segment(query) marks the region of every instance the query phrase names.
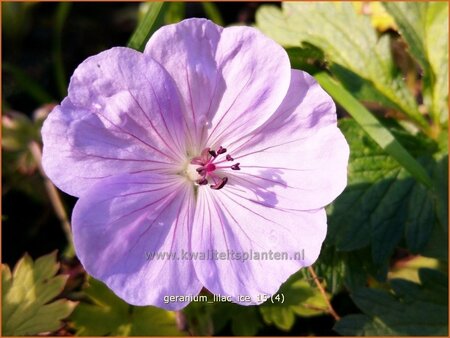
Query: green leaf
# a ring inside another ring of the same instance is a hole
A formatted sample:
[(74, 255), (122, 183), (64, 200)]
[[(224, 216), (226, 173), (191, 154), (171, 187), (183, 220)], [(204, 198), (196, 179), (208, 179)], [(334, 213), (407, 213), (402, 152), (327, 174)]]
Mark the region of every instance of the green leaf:
[(436, 206), (435, 200), (433, 198), (434, 196), (431, 191), (427, 189), (422, 185), (415, 184), (413, 187), (409, 195), (408, 202), (405, 208), (411, 212), (409, 212), (405, 221), (405, 237), (407, 246), (411, 252), (416, 253), (420, 252), (427, 243), (433, 228), (432, 226), (437, 222), (435, 210)]
[[(204, 295), (208, 298), (208, 302), (192, 302), (185, 308), (182, 311), (186, 318), (188, 328), (189, 332), (192, 336), (211, 336), (221, 330), (226, 324), (228, 320), (227, 318), (223, 318), (217, 317), (213, 321), (213, 316), (216, 305), (213, 302), (208, 295)], [(202, 296), (205, 294), (201, 294)]]
[(385, 283), (388, 272), (388, 266), (387, 262), (383, 262), (383, 264), (377, 264), (373, 261), (371, 246), (349, 252), (345, 252), (344, 260), (345, 264), (344, 285), (349, 290), (355, 290), (366, 285), (371, 281)]
[(321, 70), (318, 66), (319, 62), (323, 61), (324, 56), (322, 51), (314, 46), (304, 42), (302, 48), (298, 47), (286, 48), (286, 52), (287, 52), (291, 63), (291, 67), (295, 69), (301, 69), (311, 74), (315, 74)]
[(383, 4), (387, 10), (394, 18), (399, 28), (400, 33), (408, 44), (410, 53), (417, 61), (424, 71), (424, 99), (436, 123), (444, 123), (448, 118), (448, 106), (447, 102), (448, 92), (448, 3), (444, 2), (384, 2)]
[(448, 154), (444, 154), (441, 158), (436, 159), (437, 163), (433, 170), (433, 175), (434, 185), (436, 188), (436, 211), (439, 222), (443, 230), (448, 231), (448, 205), (449, 207), (448, 198)]
[(342, 335), (355, 336), (395, 336), (396, 332), (391, 329), (382, 322), (376, 317), (371, 320), (368, 316), (359, 314), (354, 315), (348, 315), (343, 318), (335, 325), (334, 330)]
[(419, 269), (420, 285), (403, 279), (395, 279), (391, 281), (392, 292), (382, 290), (363, 288), (353, 292), (351, 296), (356, 305), (362, 310), (364, 314), (346, 316), (337, 323), (334, 328), (341, 335), (406, 335), (410, 336), (425, 335), (437, 335), (448, 336), (448, 316), (447, 291), (448, 277), (438, 271), (427, 269)]
[(317, 275), (326, 286), (328, 291), (333, 295), (339, 293), (344, 287), (349, 290), (353, 290), (366, 285), (373, 277), (378, 281), (385, 281), (386, 279), (388, 268), (387, 264), (381, 265), (377, 265), (373, 262), (372, 257), (371, 248), (368, 246), (364, 248), (347, 252), (337, 250), (333, 243), (333, 238), (327, 237), (323, 246), (319, 257), (314, 265)]
[(86, 295), (91, 303), (84, 302), (80, 303), (70, 318), (77, 330), (76, 334), (80, 336), (101, 336), (105, 335), (122, 336), (147, 336), (158, 335), (179, 336), (184, 334), (177, 328), (175, 314), (176, 313), (151, 306), (140, 307), (129, 305), (118, 297), (102, 283), (90, 277), (89, 285), (84, 291)]
[(301, 47), (302, 38), (302, 34), (299, 34), (296, 29), (291, 29), (286, 21), (286, 10), (283, 8), (282, 12), (278, 7), (272, 5), (262, 5), (256, 13), (256, 27), (276, 41), (285, 47)]
[[(427, 16), (427, 50), (432, 70), (435, 75), (435, 82), (432, 89), (431, 100), (431, 113), (437, 124), (439, 120), (443, 124), (448, 122), (448, 61), (448, 3), (444, 2), (440, 3), (435, 2), (429, 4)], [(425, 101), (428, 101), (428, 93), (425, 89)]]
[(214, 333), (217, 334), (220, 330), (224, 328), (227, 323), (231, 323), (231, 331), (236, 336), (255, 336), (263, 326), (258, 310), (257, 306), (243, 306), (227, 302), (221, 302), (213, 304), (212, 315), (214, 323)]
[(287, 331), (291, 329), (295, 322), (295, 314), (290, 308), (286, 307), (281, 307), (277, 308), (273, 307), (260, 307), (261, 313), (265, 322), (270, 325), (273, 324), (282, 330)]
[(396, 264), (388, 274), (389, 279), (403, 279), (411, 281), (420, 284), (419, 273), (419, 269), (426, 267), (426, 268), (437, 269), (439, 266), (439, 261), (433, 258), (429, 258), (420, 256), (417, 256), (413, 258), (406, 261), (401, 261)]
[(38, 258), (35, 262), (27, 255), (20, 259), (12, 273), (7, 265), (2, 265), (2, 317), (3, 335), (9, 336), (34, 335), (41, 333), (54, 331), (60, 328), (64, 324), (60, 321), (71, 315), (76, 303), (64, 299), (54, 300), (62, 291), (66, 283), (67, 277), (61, 275), (55, 276), (60, 266), (56, 261), (56, 251), (51, 254)]
[[(419, 126), (425, 130), (429, 128), (428, 123), (419, 111), (413, 95), (409, 92), (391, 57), (389, 39), (386, 35), (379, 38), (368, 17), (357, 14), (351, 3), (306, 3), (284, 2), (281, 10), (271, 6), (261, 6), (256, 15), (257, 27), (281, 44), (286, 47), (301, 47), (305, 41), (323, 50), (331, 66), (331, 71), (342, 76), (342, 69), (358, 78), (379, 97), (383, 97), (383, 103), (404, 113)], [(345, 81), (346, 85), (353, 82)]]
[(235, 336), (255, 336), (259, 330), (264, 326), (261, 321), (256, 307), (247, 307), (243, 309), (241, 308), (239, 312), (235, 312), (231, 320), (231, 330)]
[(389, 29), (395, 29), (396, 27), (395, 23), (392, 17), (387, 13), (385, 9), (379, 1), (367, 2), (359, 2), (353, 1), (352, 4), (356, 10), (359, 14), (368, 15), (371, 19), (371, 23), (379, 32), (383, 32)]
[[(421, 253), (426, 256), (436, 258), (446, 262), (448, 261), (448, 208), (449, 204), (448, 197), (448, 154), (446, 149), (444, 154), (439, 154), (435, 156), (437, 162), (433, 169), (433, 175), (434, 185), (436, 188), (436, 195), (433, 197), (436, 204), (435, 210), (438, 221), (435, 223), (431, 232), (430, 239), (424, 250)], [(446, 142), (446, 146), (448, 141), (448, 135), (447, 133)]]
[[(349, 179), (347, 188), (328, 209), (329, 215), (329, 225), (328, 243), (343, 251), (351, 251), (370, 246), (374, 262), (379, 265), (387, 264), (387, 260), (406, 232), (407, 243), (413, 251), (420, 251), (426, 245), (431, 235), (431, 229), (436, 221), (435, 210), (435, 199), (432, 192), (424, 189), (390, 156), (371, 140), (353, 120), (345, 119), (340, 121), (340, 127), (350, 145)], [(433, 160), (429, 158), (430, 166), (436, 165)], [(421, 143), (419, 138), (412, 145)], [(424, 204), (433, 206), (422, 209)]]
[(214, 301), (211, 294), (202, 294), (209, 299), (205, 302), (191, 302), (183, 311), (186, 317), (188, 323), (189, 333), (194, 336), (203, 336), (220, 335), (222, 330), (227, 330), (228, 324), (233, 334), (237, 336), (252, 336), (256, 335), (259, 329), (263, 326), (257, 306), (243, 306), (229, 302)]
[(401, 34), (408, 44), (410, 53), (412, 54), (423, 68), (426, 73), (430, 73), (431, 69), (427, 56), (425, 42), (425, 23), (428, 4), (426, 3), (383, 3), (383, 5), (392, 16), (393, 16)]
[(318, 259), (314, 264), (314, 268), (316, 272), (317, 276), (320, 276), (321, 281), (327, 285), (327, 291), (328, 289), (332, 295), (336, 294), (342, 288), (344, 280), (345, 270), (345, 255), (341, 252), (337, 252), (334, 246), (330, 245), (329, 244), (327, 239), (322, 247), (320, 255)]
[(396, 139), (389, 130), (385, 127), (360, 103), (348, 92), (335, 81), (326, 74), (322, 72), (315, 75), (315, 77), (320, 84), (337, 102), (343, 106), (368, 135), (384, 150), (394, 158), (412, 175), (420, 182), (428, 187), (432, 186), (431, 180), (425, 170), (404, 148)]
[(152, 34), (162, 25), (165, 14), (166, 9), (168, 4), (164, 2), (150, 2), (145, 6), (149, 6), (146, 13), (142, 20), (139, 21), (138, 26), (132, 35), (127, 45), (129, 47), (135, 49), (139, 51), (143, 51), (146, 43)]
[(443, 230), (440, 224), (435, 224), (432, 230), (429, 241), (423, 250), (420, 251), (423, 256), (436, 258), (444, 262), (448, 262), (448, 229)]
[[(307, 317), (322, 314), (328, 311), (326, 302), (321, 295), (319, 290), (315, 287), (313, 282), (301, 279), (302, 271), (291, 276), (281, 287), (277, 294), (273, 296), (274, 300), (270, 299), (259, 307), (261, 313), (264, 320), (267, 324), (273, 324), (282, 330), (289, 331), (295, 323), (295, 314)], [(277, 295), (281, 296), (279, 299)]]

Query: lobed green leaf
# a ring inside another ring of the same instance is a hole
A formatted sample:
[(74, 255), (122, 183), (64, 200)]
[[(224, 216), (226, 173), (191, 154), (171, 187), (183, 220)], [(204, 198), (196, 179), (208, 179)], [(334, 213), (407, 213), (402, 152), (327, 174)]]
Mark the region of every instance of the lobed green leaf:
[(71, 315), (76, 303), (64, 299), (60, 299), (52, 302), (62, 291), (66, 283), (67, 277), (59, 275), (55, 276), (60, 266), (56, 261), (56, 251), (54, 253), (41, 257), (34, 262), (27, 254), (17, 264), (12, 274), (6, 265), (2, 265), (2, 298), (3, 302), (2, 315), (2, 319), (3, 335), (11, 336), (28, 335), (35, 335), (41, 333), (54, 331), (60, 328), (64, 324), (60, 321)]
[(417, 61), (423, 70), (424, 76), (424, 100), (436, 124), (447, 122), (448, 116), (448, 105), (447, 101), (448, 95), (448, 3), (444, 2), (384, 2), (383, 5), (394, 18), (399, 28), (401, 34), (409, 46), (409, 52)]
[(77, 331), (77, 336), (102, 336), (106, 335), (121, 336), (146, 336), (158, 335), (179, 336), (184, 334), (177, 328), (175, 314), (176, 313), (151, 306), (139, 307), (130, 305), (119, 298), (101, 282), (90, 277), (88, 287), (84, 290), (90, 302), (83, 302), (79, 304), (70, 318)]
[(395, 279), (391, 281), (392, 292), (376, 289), (362, 288), (353, 292), (351, 296), (357, 306), (362, 310), (364, 314), (346, 316), (337, 323), (334, 328), (337, 332), (343, 335), (407, 335), (411, 336), (424, 335), (437, 335), (448, 336), (448, 301), (447, 291), (448, 277), (439, 271), (428, 269), (419, 269), (420, 284), (401, 279)]
[(380, 102), (402, 112), (418, 125), (425, 130), (429, 128), (428, 123), (419, 111), (413, 95), (408, 90), (391, 57), (389, 40), (387, 36), (378, 37), (368, 17), (356, 13), (354, 6), (349, 3), (303, 3), (287, 2), (282, 4), (282, 11), (272, 6), (261, 6), (256, 15), (257, 27), (281, 44), (286, 47), (301, 47), (306, 42), (320, 48), (324, 53), (331, 66), (330, 70), (335, 75), (347, 86), (362, 99)]
[(323, 314), (328, 311), (326, 303), (319, 291), (315, 286), (313, 282), (302, 279), (302, 271), (291, 276), (281, 287), (277, 294), (283, 294), (284, 302), (268, 300), (258, 308), (266, 324), (273, 324), (282, 330), (287, 331), (291, 329), (295, 321), (295, 315), (306, 317)]
[(255, 336), (263, 326), (257, 306), (242, 306), (237, 304), (225, 302), (215, 303), (212, 310), (212, 317), (214, 325), (214, 332), (217, 334), (220, 330), (224, 328), (227, 323), (231, 323), (231, 330), (234, 335), (239, 336)]
[[(434, 228), (437, 224), (436, 207), (436, 192), (427, 189), (413, 180), (406, 170), (364, 133), (354, 120), (345, 119), (340, 121), (340, 127), (350, 144), (349, 181), (346, 189), (328, 209), (329, 215), (329, 232), (327, 240), (328, 245), (335, 245), (337, 250), (350, 251), (361, 249), (370, 246), (373, 261), (378, 265), (387, 265), (387, 261), (400, 241), (404, 238), (409, 249), (414, 252), (421, 252), (429, 242)], [(431, 172), (437, 164), (434, 158), (429, 155), (431, 145), (423, 145), (420, 139), (416, 138), (414, 143), (410, 138), (411, 146), (417, 149), (423, 148), (423, 160)], [(436, 185), (443, 184), (436, 181)]]

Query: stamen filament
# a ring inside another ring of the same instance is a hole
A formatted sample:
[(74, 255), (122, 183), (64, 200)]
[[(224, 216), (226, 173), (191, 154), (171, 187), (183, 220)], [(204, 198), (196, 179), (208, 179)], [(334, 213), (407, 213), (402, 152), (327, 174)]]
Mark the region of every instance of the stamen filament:
[(224, 161), (223, 159), (217, 162), (215, 162), (218, 156), (223, 154), (227, 152), (227, 149), (221, 146), (215, 150), (208, 147), (202, 150), (201, 154), (191, 159), (190, 163), (194, 165), (200, 166), (194, 170), (202, 177), (196, 180), (197, 185), (205, 185), (208, 183), (208, 179), (212, 180), (213, 184), (210, 185), (210, 188), (216, 190), (222, 189), (228, 181), (228, 177), (219, 177), (215, 171), (218, 169), (222, 169), (241, 170), (240, 163), (236, 163), (229, 165), (218, 166), (218, 164), (227, 162), (234, 161), (233, 157), (229, 154), (226, 155)]

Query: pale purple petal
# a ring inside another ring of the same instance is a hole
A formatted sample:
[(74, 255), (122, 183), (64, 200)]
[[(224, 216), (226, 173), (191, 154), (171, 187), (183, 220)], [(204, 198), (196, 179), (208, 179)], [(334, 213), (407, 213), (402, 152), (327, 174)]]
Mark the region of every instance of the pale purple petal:
[(164, 252), (180, 254), (184, 251), (190, 251), (190, 242), (195, 203), (193, 187), (180, 177), (167, 177), (155, 174), (121, 175), (105, 179), (97, 183), (80, 198), (73, 211), (72, 224), (76, 253), (88, 273), (104, 282), (120, 297), (132, 305), (146, 305), (150, 304), (169, 309), (178, 309), (184, 307), (188, 302), (164, 303), (164, 296), (189, 295), (197, 295), (201, 288), (191, 260), (163, 259), (148, 259), (148, 253)]
[[(338, 128), (334, 102), (309, 74), (291, 69), (288, 56), (282, 47), (249, 26), (223, 28), (205, 19), (189, 19), (176, 24), (163, 27), (153, 34), (143, 54), (127, 48), (114, 48), (87, 59), (77, 69), (71, 79), (67, 97), (48, 117), (42, 130), (44, 144), (43, 165), (47, 174), (59, 188), (80, 198), (73, 211), (72, 224), (76, 252), (87, 272), (106, 283), (119, 297), (133, 305), (154, 305), (169, 309), (180, 309), (189, 302), (166, 302), (164, 296), (196, 296), (204, 286), (214, 293), (233, 297), (234, 301), (246, 305), (263, 303), (265, 295), (273, 295), (289, 276), (317, 259), (326, 233), (326, 216), (324, 208), (342, 192), (347, 182), (348, 145)], [(252, 297), (252, 302), (238, 301), (237, 295)], [(273, 255), (265, 260), (254, 256)]]
[(141, 171), (166, 171), (181, 163), (186, 151), (184, 127), (177, 91), (170, 77), (159, 64), (142, 54), (127, 48), (114, 48), (89, 58), (78, 67), (71, 79), (68, 96), (61, 105), (56, 107), (46, 120), (42, 132), (44, 145), (43, 156), (43, 165), (47, 174), (60, 189), (78, 197), (100, 178), (122, 173)]
[(343, 135), (337, 127), (336, 120), (335, 106), (332, 100), (309, 74), (299, 71), (293, 70), (291, 86), (285, 99), (271, 120), (256, 132), (242, 137), (239, 141), (228, 147), (235, 161), (239, 162), (241, 170), (233, 172), (229, 179), (230, 184), (238, 185), (243, 184), (252, 186), (262, 192), (276, 195), (284, 207), (300, 210), (318, 209), (332, 202), (345, 188), (347, 181), (347, 165), (349, 153), (349, 147)]
[(177, 24), (163, 27), (156, 32), (149, 41), (144, 53), (150, 55), (163, 65), (176, 82), (184, 102), (186, 119), (192, 133), (192, 140), (201, 140), (193, 144), (199, 152), (203, 146), (216, 147), (227, 141), (231, 142), (243, 134), (251, 132), (270, 118), (284, 98), (290, 83), (290, 64), (286, 52), (277, 44), (255, 29), (248, 27), (231, 27), (223, 29), (207, 20), (191, 19)]
[[(267, 196), (267, 198), (251, 199), (246, 196), (250, 193), (242, 193), (248, 188), (240, 186), (233, 189), (223, 189), (216, 193), (208, 189), (200, 189), (194, 222), (192, 247), (194, 252), (216, 252), (219, 259), (195, 260), (194, 264), (197, 275), (204, 286), (213, 293), (232, 296), (234, 301), (243, 305), (259, 304), (263, 302), (262, 295), (273, 295), (287, 278), (301, 268), (312, 264), (318, 257), (326, 232), (326, 215), (324, 209), (305, 211), (288, 210), (278, 206), (276, 202), (276, 196)], [(276, 259), (274, 255), (271, 259), (255, 259), (256, 255), (270, 254), (270, 252), (280, 258), (285, 256), (285, 259)], [(253, 258), (245, 260), (236, 256), (232, 259), (231, 252), (242, 256), (248, 253)], [(252, 302), (240, 301), (236, 298), (239, 295), (252, 297)], [(220, 259), (220, 253), (228, 254), (228, 259)]]

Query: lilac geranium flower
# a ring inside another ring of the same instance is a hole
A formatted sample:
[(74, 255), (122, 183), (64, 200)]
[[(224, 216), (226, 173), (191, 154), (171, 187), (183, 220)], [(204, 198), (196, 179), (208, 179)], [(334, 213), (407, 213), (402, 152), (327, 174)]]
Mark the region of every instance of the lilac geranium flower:
[[(348, 146), (336, 123), (335, 104), (308, 73), (291, 69), (287, 53), (277, 44), (251, 27), (222, 28), (205, 19), (190, 19), (160, 29), (152, 36), (143, 53), (127, 48), (113, 48), (85, 60), (75, 71), (71, 79), (67, 97), (50, 114), (43, 127), (43, 165), (47, 174), (60, 189), (79, 198), (71, 216), (76, 253), (88, 273), (106, 283), (118, 296), (134, 305), (154, 305), (170, 309), (183, 308), (188, 301), (165, 303), (164, 296), (196, 296), (204, 286), (213, 293), (232, 297), (234, 301), (246, 305), (262, 303), (264, 294), (273, 295), (290, 275), (317, 260), (326, 232), (326, 215), (323, 208), (340, 194), (346, 185)], [(273, 252), (287, 253), (290, 259), (200, 259), (182, 253), (200, 254), (231, 251), (237, 254)], [(148, 259), (150, 253), (172, 253), (165, 259)], [(237, 296), (250, 296), (251, 300), (240, 301)]]

